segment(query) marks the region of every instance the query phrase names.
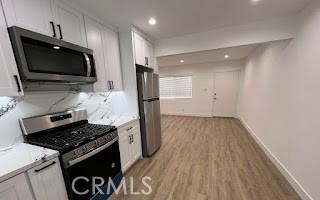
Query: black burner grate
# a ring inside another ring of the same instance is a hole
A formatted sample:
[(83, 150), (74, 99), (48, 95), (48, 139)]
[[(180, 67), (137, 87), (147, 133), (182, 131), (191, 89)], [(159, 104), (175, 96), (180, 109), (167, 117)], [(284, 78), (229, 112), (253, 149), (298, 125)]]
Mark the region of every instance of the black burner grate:
[(111, 130), (115, 128), (116, 127), (103, 125), (89, 124), (84, 124), (79, 126), (71, 128), (51, 134), (38, 138), (34, 139), (29, 142), (42, 145), (56, 149), (60, 150), (61, 149), (78, 146), (79, 145), (88, 140), (93, 140), (98, 137), (102, 135), (106, 134)]

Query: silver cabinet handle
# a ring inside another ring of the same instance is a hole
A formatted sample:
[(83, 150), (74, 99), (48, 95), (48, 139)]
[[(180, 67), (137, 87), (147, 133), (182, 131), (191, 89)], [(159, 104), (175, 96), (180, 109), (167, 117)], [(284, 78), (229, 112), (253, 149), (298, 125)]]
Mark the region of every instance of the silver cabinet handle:
[(91, 73), (91, 69), (92, 69), (89, 57), (87, 54), (88, 53), (83, 53), (83, 55), (84, 55), (87, 66), (87, 77), (90, 77)]

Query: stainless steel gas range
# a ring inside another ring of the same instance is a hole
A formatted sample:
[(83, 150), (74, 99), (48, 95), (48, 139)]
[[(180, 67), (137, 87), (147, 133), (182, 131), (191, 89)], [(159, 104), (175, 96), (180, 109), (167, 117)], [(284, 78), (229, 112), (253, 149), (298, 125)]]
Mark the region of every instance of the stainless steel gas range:
[[(113, 126), (92, 124), (88, 123), (86, 110), (78, 110), (22, 119), (20, 120), (26, 142), (60, 151), (60, 161), (68, 193), (69, 199), (74, 200), (85, 200), (92, 199), (96, 200), (105, 199), (112, 194), (113, 188), (108, 185), (110, 181), (117, 187), (120, 183), (123, 177), (121, 169), (120, 155), (119, 150), (117, 129)], [(92, 184), (97, 184), (101, 190), (97, 190)], [(99, 179), (99, 183), (95, 182)]]

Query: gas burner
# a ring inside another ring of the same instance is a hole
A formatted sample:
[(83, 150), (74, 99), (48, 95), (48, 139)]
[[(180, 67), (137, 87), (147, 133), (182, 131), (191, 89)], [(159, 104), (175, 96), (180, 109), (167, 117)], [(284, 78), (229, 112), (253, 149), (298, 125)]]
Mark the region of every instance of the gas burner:
[(65, 130), (60, 130), (44, 136), (30, 140), (29, 142), (35, 144), (41, 145), (54, 149), (58, 150), (63, 151), (67, 149), (74, 148), (91, 141), (103, 135), (107, 135), (110, 131), (114, 131), (116, 129), (114, 126), (100, 125), (85, 123), (83, 124), (72, 126), (70, 127)]

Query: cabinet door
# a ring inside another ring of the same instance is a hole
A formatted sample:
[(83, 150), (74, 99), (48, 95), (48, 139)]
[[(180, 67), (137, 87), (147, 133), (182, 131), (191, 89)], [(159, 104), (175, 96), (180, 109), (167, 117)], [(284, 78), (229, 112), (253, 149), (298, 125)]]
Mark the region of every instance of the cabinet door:
[(21, 84), (14, 56), (9, 37), (5, 21), (4, 16), (1, 9), (0, 10), (0, 73), (0, 96), (16, 96), (23, 95), (22, 91), (19, 91), (19, 84), (21, 87)]
[(147, 67), (154, 68), (154, 61), (153, 57), (154, 57), (153, 47), (151, 43), (147, 41), (145, 41), (144, 46), (145, 44), (144, 48), (145, 46), (145, 57), (147, 58), (146, 65)]
[(145, 41), (142, 37), (135, 33), (134, 34), (134, 44), (135, 60), (136, 64), (143, 65), (144, 67), (146, 63), (145, 62), (145, 56), (146, 58), (145, 49)]
[(96, 83), (94, 84), (94, 88), (95, 92), (104, 92), (108, 91), (107, 76), (105, 67), (104, 52), (102, 38), (102, 27), (99, 23), (88, 17), (85, 17), (85, 23), (87, 38), (88, 43), (88, 47), (93, 50), (93, 54), (94, 56), (96, 69), (97, 79), (98, 79)]
[(2, 0), (2, 2), (7, 22), (9, 27), (12, 26), (17, 26), (33, 31), (44, 34), (49, 36), (53, 36), (53, 28), (50, 23), (50, 21), (53, 21), (52, 9), (51, 4), (51, 0)]
[(58, 158), (51, 160), (44, 163), (28, 171), (28, 175), (33, 189), (36, 200), (55, 200), (57, 199), (62, 200), (66, 200), (68, 199), (64, 181)]
[(31, 190), (26, 179), (25, 174), (20, 174), (10, 179), (0, 183), (0, 200), (33, 200), (33, 198)]
[(135, 126), (132, 130), (131, 133), (133, 136), (133, 140), (131, 146), (132, 158), (132, 162), (134, 162), (139, 159), (140, 159), (142, 154), (141, 151), (141, 137), (140, 130), (139, 126)]
[(119, 139), (119, 145), (121, 160), (122, 171), (125, 172), (131, 165), (132, 164), (131, 159), (132, 161), (130, 147), (131, 146), (130, 142), (130, 138), (128, 134), (126, 133), (120, 134), (122, 133), (118, 134), (121, 135)]
[(112, 81), (114, 87), (113, 89), (118, 91), (123, 89), (122, 78), (121, 64), (120, 57), (120, 51), (118, 33), (115, 32), (105, 27), (103, 27), (103, 37), (104, 55), (106, 66), (105, 65), (107, 72), (107, 79), (111, 81)]
[(58, 38), (62, 39), (68, 42), (76, 44), (82, 46), (87, 47), (87, 44), (85, 31), (84, 16), (79, 12), (68, 5), (64, 3), (59, 0), (55, 0), (54, 2), (53, 0), (53, 5), (54, 17), (57, 27), (56, 27)]

